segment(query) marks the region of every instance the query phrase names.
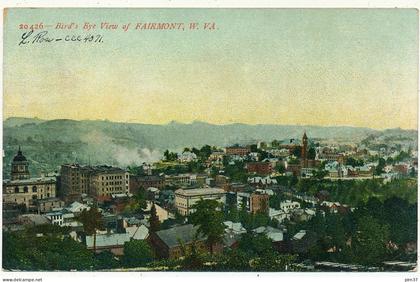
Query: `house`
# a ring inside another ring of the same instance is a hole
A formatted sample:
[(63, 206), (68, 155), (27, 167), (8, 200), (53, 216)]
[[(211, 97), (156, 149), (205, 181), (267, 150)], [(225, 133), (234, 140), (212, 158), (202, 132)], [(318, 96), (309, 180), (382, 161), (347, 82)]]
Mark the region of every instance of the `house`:
[[(159, 205), (155, 203), (154, 206), (155, 204), (156, 213), (158, 217), (160, 222), (162, 222), (170, 218), (174, 218), (174, 215), (169, 212), (165, 209), (163, 208)], [(153, 203), (149, 201), (147, 201), (147, 207), (142, 211), (149, 212), (150, 212), (152, 207)]]
[(290, 250), (294, 253), (306, 253), (310, 250), (309, 249), (316, 245), (317, 241), (316, 235), (306, 230), (300, 230), (299, 232), (294, 235), (290, 241), (290, 247), (289, 245)]
[(20, 215), (18, 218), (18, 222), (23, 225), (32, 226), (36, 226), (40, 225), (49, 224), (50, 223), (47, 217), (37, 214), (23, 214), (25, 215)]
[(46, 198), (44, 199), (40, 199), (36, 201), (38, 213), (43, 213), (50, 212), (50, 211), (63, 208), (65, 203), (61, 200), (58, 198)]
[(275, 243), (283, 241), (284, 237), (283, 235), (283, 231), (279, 229), (271, 227), (272, 226), (262, 226), (251, 230), (256, 234), (264, 234)]
[(202, 235), (197, 233), (199, 227), (189, 224), (176, 226), (168, 229), (158, 231), (150, 234), (149, 240), (158, 258), (174, 259), (182, 257), (185, 255), (183, 249), (184, 247), (186, 252), (190, 251), (193, 244), (195, 244), (195, 247), (199, 250), (208, 250), (205, 240), (206, 240), (206, 237)]
[(286, 212), (289, 212), (290, 210), (299, 209), (300, 207), (300, 203), (295, 201), (285, 200), (287, 201), (284, 201), (280, 202), (280, 209)]
[(241, 223), (234, 223), (231, 221), (225, 221), (224, 223), (225, 227), (224, 244), (224, 246), (230, 248), (234, 248), (241, 237), (241, 235), (247, 232), (245, 228), (243, 227)]
[(258, 176), (254, 177), (248, 177), (248, 180), (247, 180), (250, 185), (258, 187), (266, 187), (271, 185), (275, 185), (277, 184), (277, 180), (268, 176), (266, 177), (261, 177)]
[(286, 212), (283, 210), (276, 210), (272, 208), (269, 208), (269, 215), (270, 219), (275, 219), (279, 222), (282, 223), (285, 219), (289, 220), (291, 215), (291, 213)]
[(230, 233), (236, 234), (237, 235), (242, 234), (247, 232), (245, 228), (244, 228), (240, 222), (236, 223), (235, 223), (231, 221), (226, 221), (222, 223), (225, 225), (225, 232)]
[(125, 230), (129, 235), (130, 239), (137, 240), (146, 240), (149, 235), (149, 230), (145, 225), (141, 225), (139, 226), (134, 226), (126, 227)]
[[(108, 233), (104, 234), (96, 234), (96, 254), (105, 251), (109, 251), (116, 255), (121, 256), (124, 252), (124, 243), (130, 241), (131, 238), (129, 233)], [(86, 236), (85, 241), (87, 250), (93, 250), (94, 246), (94, 236)]]
[(187, 162), (191, 162), (197, 160), (197, 156), (196, 154), (192, 152), (187, 152), (187, 151), (180, 154), (178, 154), (178, 160), (183, 163)]
[(90, 207), (84, 204), (80, 203), (76, 201), (71, 204), (70, 205), (70, 206), (66, 208), (69, 212), (76, 214), (80, 213), (84, 210), (90, 210)]

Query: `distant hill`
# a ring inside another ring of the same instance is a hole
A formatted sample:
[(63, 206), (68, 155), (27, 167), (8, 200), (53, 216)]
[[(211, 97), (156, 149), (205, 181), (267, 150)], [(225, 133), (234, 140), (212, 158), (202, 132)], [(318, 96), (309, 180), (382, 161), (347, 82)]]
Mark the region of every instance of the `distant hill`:
[(310, 138), (324, 138), (331, 139), (338, 138), (359, 141), (370, 135), (375, 135), (381, 132), (367, 128), (338, 126), (334, 127), (286, 125), (253, 125), (241, 124), (215, 125), (197, 121), (190, 124), (174, 122), (164, 125), (156, 125), (133, 123), (124, 123), (96, 120), (84, 120), (80, 121), (64, 119), (54, 120), (47, 120), (13, 117), (4, 121), (4, 168), (6, 175), (10, 169), (10, 162), (16, 152), (18, 145), (21, 145), (24, 153), (30, 161), (33, 172), (38, 174), (42, 171), (49, 171), (57, 169), (62, 163), (75, 162), (98, 164), (103, 163), (124, 166), (160, 159), (165, 149), (176, 150), (192, 146), (199, 147), (206, 144), (222, 146), (238, 143), (244, 144), (259, 141), (270, 141), (277, 139), (300, 138), (305, 130)]

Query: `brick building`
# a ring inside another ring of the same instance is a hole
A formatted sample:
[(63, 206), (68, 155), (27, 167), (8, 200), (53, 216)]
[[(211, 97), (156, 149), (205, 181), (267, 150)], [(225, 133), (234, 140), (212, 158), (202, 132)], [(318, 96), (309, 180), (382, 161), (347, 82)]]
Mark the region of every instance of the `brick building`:
[(272, 173), (273, 169), (272, 163), (268, 162), (251, 162), (246, 164), (248, 173), (253, 173), (261, 175), (267, 175)]

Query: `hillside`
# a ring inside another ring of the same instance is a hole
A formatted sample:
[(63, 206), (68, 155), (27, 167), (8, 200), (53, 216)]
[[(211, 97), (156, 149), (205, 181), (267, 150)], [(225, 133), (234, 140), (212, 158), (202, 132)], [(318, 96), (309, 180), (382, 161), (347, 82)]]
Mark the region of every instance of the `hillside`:
[(156, 125), (133, 123), (122, 123), (97, 120), (93, 121), (89, 120), (78, 121), (74, 120), (47, 120), (24, 118), (8, 118), (4, 123), (4, 163), (3, 167), (7, 175), (10, 168), (10, 162), (16, 152), (18, 145), (22, 146), (24, 153), (31, 162), (32, 172), (38, 174), (42, 171), (56, 170), (61, 163), (76, 162), (96, 164), (103, 163), (125, 166), (132, 164), (158, 160), (165, 149), (176, 150), (192, 146), (200, 147), (206, 144), (221, 146), (237, 143), (248, 143), (258, 141), (271, 141), (275, 139), (300, 138), (305, 130), (310, 138), (338, 138), (359, 141), (371, 135), (376, 135), (381, 132), (366, 128), (350, 127), (330, 127), (286, 125), (250, 125), (242, 124), (214, 125), (198, 121), (188, 124), (174, 122), (164, 125)]

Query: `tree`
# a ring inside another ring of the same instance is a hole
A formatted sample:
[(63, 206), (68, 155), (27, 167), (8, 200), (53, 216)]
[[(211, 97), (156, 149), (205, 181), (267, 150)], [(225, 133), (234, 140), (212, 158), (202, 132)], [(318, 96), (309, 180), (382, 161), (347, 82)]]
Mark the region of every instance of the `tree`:
[(95, 256), (95, 260), (96, 264), (95, 263), (95, 268), (99, 270), (104, 269), (113, 269), (119, 267), (119, 262), (115, 257), (110, 251), (103, 251)]
[(275, 170), (281, 174), (283, 174), (286, 170), (284, 165), (280, 163), (278, 163), (275, 168)]
[(134, 200), (135, 198), (136, 208), (139, 209), (146, 209), (147, 207), (147, 196), (146, 191), (142, 188), (140, 186), (140, 188), (137, 194), (136, 193)]
[(153, 260), (153, 253), (150, 247), (146, 241), (140, 240), (131, 240), (124, 243), (124, 254), (122, 260), (123, 265), (126, 267), (133, 267), (144, 266)]
[(354, 252), (357, 258), (357, 262), (365, 265), (376, 265), (380, 263), (385, 259), (387, 252), (387, 244), (389, 241), (389, 225), (385, 224), (382, 224), (376, 219), (371, 216), (364, 216), (358, 220), (358, 226), (355, 238), (352, 242)]
[(210, 253), (213, 254), (213, 248), (216, 243), (222, 242), (224, 232), (223, 215), (220, 204), (214, 200), (201, 200), (195, 204), (194, 207), (196, 211), (190, 216), (191, 221), (194, 225), (198, 226), (198, 232), (206, 236), (207, 236), (207, 244), (210, 250)]
[(268, 252), (272, 251), (272, 240), (268, 238), (265, 234), (259, 234), (245, 233), (245, 235), (244, 233), (239, 241), (239, 249), (253, 256), (261, 256)]
[(156, 207), (154, 203), (153, 202), (151, 209), (151, 214), (149, 219), (150, 229), (151, 232), (155, 232), (159, 230), (160, 226), (159, 216), (158, 218), (157, 214)]
[(83, 224), (83, 228), (86, 234), (89, 235), (93, 235), (93, 250), (95, 254), (96, 252), (96, 231), (102, 228), (103, 228), (103, 220), (102, 215), (100, 212), (95, 205), (94, 207), (92, 207), (88, 210), (83, 210), (79, 216), (78, 215), (77, 220)]
[(251, 270), (249, 262), (251, 258), (249, 254), (239, 249), (233, 249), (235, 250), (228, 251), (227, 257), (226, 264), (227, 271), (247, 271)]
[(315, 148), (311, 147), (310, 147), (308, 151), (308, 159), (314, 160), (316, 156), (316, 152)]
[(383, 158), (379, 158), (378, 165), (376, 166), (375, 173), (377, 175), (379, 175), (384, 172), (384, 167), (386, 166), (386, 162)]
[(355, 167), (359, 166), (363, 166), (364, 164), (363, 160), (359, 160), (352, 157), (348, 157), (347, 159), (346, 157), (346, 163), (344, 164), (349, 165)]
[(180, 245), (182, 254), (184, 258), (182, 262), (181, 267), (186, 270), (198, 270), (202, 268), (204, 263), (203, 256), (199, 251), (197, 247), (197, 234), (195, 234), (191, 245), (189, 250), (185, 245), (183, 241), (179, 240), (178, 241)]
[(204, 145), (200, 150), (199, 156), (198, 154), (197, 156), (203, 161), (207, 160), (210, 155), (212, 154), (212, 150), (211, 146), (207, 145)]
[(301, 158), (301, 147), (297, 146), (293, 149), (292, 154), (297, 158)]

